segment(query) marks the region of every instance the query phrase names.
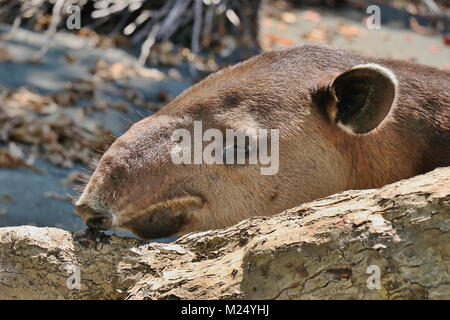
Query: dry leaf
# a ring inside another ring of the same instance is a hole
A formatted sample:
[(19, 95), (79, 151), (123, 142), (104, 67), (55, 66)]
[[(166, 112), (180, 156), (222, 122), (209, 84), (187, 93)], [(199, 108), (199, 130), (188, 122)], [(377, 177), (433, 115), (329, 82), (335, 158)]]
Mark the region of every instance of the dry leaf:
[(120, 62), (109, 64), (105, 61), (103, 59), (99, 59), (96, 64), (92, 71), (93, 75), (105, 81), (116, 80), (127, 78), (139, 77), (152, 78), (158, 81), (164, 79), (164, 74), (155, 68), (147, 68), (136, 65), (128, 66)]
[(61, 111), (44, 117), (35, 117), (31, 115), (24, 117), (17, 123), (8, 130), (7, 135), (13, 141), (32, 144), (39, 147), (39, 156), (49, 161), (55, 165), (69, 168), (73, 166), (74, 162), (89, 164), (96, 156), (92, 151), (104, 152), (108, 148), (110, 143), (106, 141), (106, 137), (110, 136), (110, 132), (103, 129), (96, 120), (85, 118), (83, 109), (77, 109), (74, 114), (66, 114)]
[(437, 33), (437, 30), (434, 28), (427, 27), (421, 26), (418, 22), (416, 18), (412, 17), (409, 18), (409, 23), (410, 29), (416, 32), (417, 33), (424, 35), (433, 35)]
[(164, 79), (164, 73), (155, 68), (149, 68), (139, 67), (135, 67), (136, 74), (139, 76), (147, 78), (151, 78), (156, 80), (159, 81)]
[(56, 104), (50, 97), (38, 94), (25, 87), (21, 87), (16, 91), (9, 95), (5, 98), (4, 102), (8, 107), (23, 108), (29, 109), (37, 112), (41, 114), (47, 114), (52, 113), (56, 111), (58, 106)]
[(302, 18), (309, 21), (316, 22), (320, 22), (321, 18), (320, 14), (315, 11), (311, 10), (307, 10), (302, 14)]
[(9, 169), (13, 169), (22, 167), (25, 168), (30, 169), (36, 172), (40, 172), (40, 170), (29, 163), (23, 159), (24, 157), (23, 153), (19, 147), (13, 143), (10, 143), (8, 148), (0, 148), (0, 167)]
[(321, 26), (318, 28), (313, 29), (311, 32), (302, 35), (303, 38), (313, 42), (320, 43), (326, 43), (330, 42), (332, 38), (330, 30), (325, 26)]
[(293, 13), (287, 12), (283, 12), (281, 15), (281, 20), (282, 20), (287, 23), (291, 24), (296, 22), (296, 17)]
[(357, 27), (352, 25), (345, 24), (341, 24), (337, 29), (336, 32), (341, 35), (345, 36), (348, 40), (353, 40), (357, 37), (362, 35), (362, 34), (361, 30)]
[(405, 34), (405, 40), (408, 42), (413, 42), (414, 38), (411, 34)]
[(285, 31), (287, 29), (287, 25), (284, 23), (280, 23), (279, 25), (278, 23), (277, 29), (280, 31)]
[(13, 198), (14, 197), (10, 194), (4, 194), (0, 196), (0, 202), (6, 203), (11, 201)]
[(76, 60), (70, 53), (66, 53), (65, 56), (64, 55), (66, 61), (70, 64), (72, 64), (76, 62)]
[(0, 62), (9, 62), (13, 60), (12, 57), (12, 56), (9, 51), (6, 47), (2, 46), (1, 48), (0, 46)]
[(262, 18), (262, 26), (268, 28), (273, 26), (273, 20), (269, 18)]
[(285, 46), (292, 46), (293, 44), (292, 40), (288, 39), (289, 38), (284, 38), (272, 33), (268, 33), (267, 35), (266, 33), (266, 39), (272, 43), (274, 43)]
[(446, 34), (445, 36), (444, 34), (444, 42), (446, 45), (450, 45), (450, 34)]

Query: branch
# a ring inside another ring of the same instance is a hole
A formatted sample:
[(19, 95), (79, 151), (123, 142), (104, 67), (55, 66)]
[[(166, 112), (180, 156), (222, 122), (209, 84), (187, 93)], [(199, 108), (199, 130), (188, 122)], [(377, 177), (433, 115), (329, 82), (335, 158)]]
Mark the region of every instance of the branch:
[[(58, 298), (85, 299), (166, 299), (170, 298), (201, 299), (245, 298), (250, 299), (439, 299), (450, 299), (450, 276), (448, 272), (450, 245), (450, 166), (378, 189), (345, 192), (304, 204), (275, 216), (252, 218), (226, 229), (189, 234), (170, 244), (153, 243), (90, 232), (73, 233), (53, 228), (40, 228), (27, 226), (0, 228), (0, 299), (54, 299)], [(380, 270), (380, 286), (371, 282), (372, 271)], [(79, 267), (80, 289), (73, 286), (76, 267)]]

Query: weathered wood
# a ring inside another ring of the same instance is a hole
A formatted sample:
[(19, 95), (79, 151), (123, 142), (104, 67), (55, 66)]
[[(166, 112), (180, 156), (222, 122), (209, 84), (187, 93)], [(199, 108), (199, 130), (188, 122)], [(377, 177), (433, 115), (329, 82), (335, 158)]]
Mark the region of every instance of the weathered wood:
[[(142, 241), (90, 232), (73, 233), (53, 228), (39, 228), (27, 226), (0, 228), (0, 298), (5, 299), (91, 299), (95, 298), (114, 299), (164, 299), (168, 298), (197, 299), (244, 298), (253, 299), (428, 299), (450, 299), (450, 276), (448, 271), (450, 259), (450, 166), (378, 189), (345, 192), (299, 206), (272, 217), (248, 219), (230, 228), (186, 235), (172, 244), (147, 243)], [(77, 289), (69, 282), (78, 276), (73, 266), (78, 266), (82, 288)], [(376, 289), (376, 271), (380, 269), (380, 288)]]

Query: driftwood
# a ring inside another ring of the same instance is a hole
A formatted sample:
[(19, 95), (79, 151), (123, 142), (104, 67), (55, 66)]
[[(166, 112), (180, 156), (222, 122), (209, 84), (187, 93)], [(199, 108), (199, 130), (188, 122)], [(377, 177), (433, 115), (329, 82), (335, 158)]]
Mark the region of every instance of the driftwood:
[(439, 299), (450, 299), (450, 277), (449, 273), (450, 253), (450, 166), (378, 189), (345, 192), (299, 206), (272, 217), (251, 218), (229, 228), (187, 235), (170, 244), (153, 243), (90, 232), (71, 233), (60, 229), (31, 227), (27, 226), (0, 228), (0, 298), (5, 299), (125, 299), (166, 299), (170, 298), (199, 299), (247, 298), (252, 299)]

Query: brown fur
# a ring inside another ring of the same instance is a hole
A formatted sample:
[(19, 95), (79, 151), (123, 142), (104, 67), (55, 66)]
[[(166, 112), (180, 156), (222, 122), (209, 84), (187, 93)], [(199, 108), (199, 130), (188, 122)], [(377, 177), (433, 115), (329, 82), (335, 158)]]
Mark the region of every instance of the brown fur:
[[(240, 64), (215, 73), (186, 91), (154, 115), (135, 124), (105, 153), (77, 205), (77, 213), (86, 221), (97, 210), (109, 211), (113, 217), (112, 227), (125, 227), (146, 238), (228, 226), (252, 215), (270, 215), (311, 200), (343, 190), (373, 188), (429, 171), (437, 167), (450, 165), (450, 96), (449, 91), (450, 73), (433, 68), (401, 61), (377, 59), (327, 47), (307, 45), (301, 47), (265, 53)], [(252, 127), (280, 129), (280, 162), (278, 175), (262, 176), (256, 165), (176, 165), (172, 163), (169, 152), (173, 144), (170, 139), (173, 130), (180, 128), (192, 129), (193, 120), (203, 120), (203, 130)], [(396, 103), (388, 116), (379, 127), (367, 134), (359, 135), (346, 133), (331, 120), (336, 113), (332, 98), (327, 93), (327, 86), (336, 76), (355, 66), (368, 63), (376, 63), (389, 69), (396, 75), (399, 84)], [(163, 203), (167, 210), (160, 210), (157, 215), (148, 208)], [(194, 197), (202, 201), (185, 201), (186, 197)], [(147, 215), (155, 215), (157, 222)]]

